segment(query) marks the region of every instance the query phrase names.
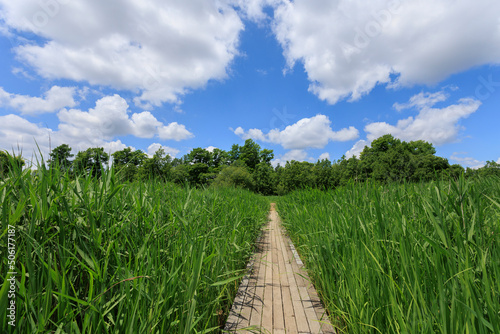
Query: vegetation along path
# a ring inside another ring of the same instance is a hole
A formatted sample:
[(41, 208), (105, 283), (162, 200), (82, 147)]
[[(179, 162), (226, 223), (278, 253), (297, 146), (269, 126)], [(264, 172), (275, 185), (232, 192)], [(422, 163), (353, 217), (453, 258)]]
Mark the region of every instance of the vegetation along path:
[(258, 249), (249, 266), (249, 274), (243, 279), (226, 324), (225, 330), (229, 332), (252, 333), (336, 333), (329, 321), (325, 311), (314, 288), (310, 283), (301, 261), (289, 239), (284, 236), (280, 224), (280, 220), (273, 202), (269, 216), (269, 224), (264, 229), (263, 234), (258, 243)]

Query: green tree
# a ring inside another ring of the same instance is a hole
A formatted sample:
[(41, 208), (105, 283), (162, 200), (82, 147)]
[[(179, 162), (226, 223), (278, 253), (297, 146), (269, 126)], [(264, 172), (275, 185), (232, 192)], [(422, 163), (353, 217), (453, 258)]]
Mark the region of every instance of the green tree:
[(240, 146), (236, 144), (233, 144), (230, 151), (228, 153), (228, 159), (229, 164), (231, 164), (239, 160), (240, 156)]
[(223, 167), (220, 173), (213, 182), (213, 186), (218, 187), (238, 187), (250, 190), (255, 190), (255, 183), (252, 175), (249, 170), (247, 166), (238, 166), (232, 165)]
[(332, 166), (331, 162), (327, 159), (322, 160), (317, 162), (313, 168), (313, 174), (315, 186), (320, 189), (331, 189), (335, 187), (332, 171)]
[(243, 161), (249, 167), (250, 171), (254, 171), (255, 167), (260, 163), (260, 155), (261, 151), (260, 150), (260, 146), (251, 139), (247, 139), (244, 145), (240, 147), (240, 152), (239, 159)]
[(314, 188), (314, 181), (313, 170), (314, 164), (307, 162), (301, 162), (294, 160), (287, 162), (280, 174), (279, 187), (281, 194), (290, 192), (297, 189), (310, 188)]
[(73, 162), (73, 168), (76, 173), (80, 173), (89, 174), (95, 177), (100, 177), (105, 167), (109, 161), (109, 156), (101, 146), (96, 148), (88, 148), (87, 150), (78, 152)]
[(135, 179), (140, 167), (148, 157), (147, 158), (147, 154), (140, 150), (133, 151), (130, 147), (125, 148), (112, 154), (113, 158), (113, 166), (117, 172), (121, 180), (131, 181)]
[(263, 195), (271, 195), (275, 193), (275, 174), (274, 170), (270, 164), (265, 162), (260, 162), (256, 167), (253, 174), (253, 178), (255, 182), (255, 190), (259, 193)]
[(139, 168), (138, 174), (138, 178), (143, 180), (152, 178), (156, 178), (169, 179), (170, 175), (170, 171), (172, 167), (172, 159), (169, 155), (165, 153), (164, 149), (161, 146), (154, 154), (152, 158), (145, 158)]
[(63, 171), (70, 170), (72, 163), (69, 159), (75, 156), (71, 152), (71, 147), (66, 144), (62, 144), (55, 148), (50, 152), (49, 157), (48, 164), (50, 169), (57, 168)]

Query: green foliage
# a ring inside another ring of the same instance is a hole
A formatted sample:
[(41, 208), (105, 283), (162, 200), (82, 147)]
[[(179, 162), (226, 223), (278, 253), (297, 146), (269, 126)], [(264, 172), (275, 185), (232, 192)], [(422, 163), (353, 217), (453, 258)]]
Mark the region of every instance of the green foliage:
[(299, 252), (333, 320), (341, 333), (500, 333), (500, 237), (500, 177), (467, 180), (462, 176), (456, 181), (409, 184), (382, 184), (371, 181), (359, 184), (352, 183), (326, 192), (314, 190), (294, 192), (278, 199), (278, 211)]
[(500, 164), (493, 161), (487, 161), (486, 165), (482, 168), (474, 169), (467, 168), (467, 175), (470, 177), (474, 178), (478, 178), (490, 176), (495, 176), (500, 177)]
[(147, 154), (139, 150), (131, 151), (133, 150), (129, 147), (119, 151), (112, 154), (113, 158), (113, 165), (119, 178), (124, 181), (133, 181), (136, 177), (139, 171), (139, 167), (145, 163), (148, 158)]
[(221, 171), (214, 181), (213, 186), (218, 188), (223, 187), (234, 187), (246, 189), (251, 190), (255, 190), (255, 183), (254, 179), (252, 175), (246, 166), (225, 166)]
[(115, 177), (114, 169), (102, 169), (101, 178), (75, 176), (73, 180), (69, 174), (56, 170), (48, 170), (42, 164), (34, 174), (29, 170), (19, 171), (0, 183), (1, 205), (0, 210), (2, 238), (6, 238), (9, 224), (16, 227), (16, 328), (8, 326), (6, 318), (8, 277), (6, 247), (0, 248), (0, 274), (2, 285), (0, 289), (0, 333), (194, 333), (217, 332), (227, 316), (238, 287), (238, 281), (253, 250), (253, 245), (261, 226), (266, 220), (268, 201), (242, 189), (187, 189), (156, 180), (120, 184)]
[(155, 153), (152, 158), (148, 158), (145, 154), (142, 159), (142, 162), (138, 170), (138, 179), (142, 180), (146, 180), (155, 178), (164, 179), (162, 180), (168, 179), (171, 168), (171, 164), (172, 160), (170, 156), (165, 153), (164, 149), (160, 147)]
[(8, 177), (9, 173), (13, 172), (16, 173), (20, 173), (21, 170), (25, 164), (25, 163), (24, 159), (20, 156), (13, 156), (8, 153), (9, 152), (4, 151), (0, 151), (0, 178), (3, 178)]
[(314, 164), (307, 162), (289, 161), (291, 162), (287, 162), (280, 175), (279, 182), (279, 194), (287, 193), (296, 189), (311, 188), (315, 186), (313, 172)]
[(71, 169), (72, 163), (73, 162), (69, 160), (75, 155), (71, 154), (72, 149), (66, 144), (62, 144), (55, 148), (50, 152), (49, 157), (48, 164), (51, 169), (58, 168), (64, 171)]
[(73, 166), (74, 172), (79, 174), (90, 175), (94, 177), (101, 177), (109, 160), (109, 156), (102, 147), (97, 148), (90, 148), (84, 151), (78, 152), (73, 162)]
[[(420, 140), (409, 142), (402, 141), (390, 135), (385, 135), (372, 142), (371, 146), (365, 147), (359, 157), (353, 156), (348, 159), (344, 156), (338, 161), (321, 160), (315, 163), (292, 161), (287, 162), (285, 166), (271, 167), (271, 162), (274, 157), (273, 150), (263, 149), (251, 139), (246, 140), (243, 146), (234, 144), (229, 152), (216, 148), (211, 151), (198, 147), (181, 158), (172, 159), (160, 148), (151, 159), (142, 151), (133, 151), (129, 148), (113, 153), (113, 165), (119, 179), (123, 181), (144, 180), (158, 178), (180, 184), (201, 187), (209, 186), (218, 179), (217, 184), (235, 184), (231, 170), (226, 171), (221, 177), (222, 172), (227, 166), (245, 167), (247, 171), (236, 170), (238, 175), (247, 181), (237, 181), (238, 185), (265, 195), (286, 194), (297, 189), (314, 188), (325, 190), (347, 185), (353, 182), (357, 183), (371, 180), (383, 183), (425, 182), (450, 178), (456, 181), (465, 171), (460, 165), (450, 165), (448, 160), (435, 155), (436, 151), (432, 144)], [(102, 148), (79, 152), (73, 163), (69, 160), (71, 148), (66, 145), (62, 145), (52, 151), (49, 165), (52, 169), (57, 161), (62, 170), (72, 169), (78, 172), (91, 173), (98, 177), (108, 159)], [(488, 161), (485, 167), (477, 169), (467, 169), (466, 174), (467, 178), (500, 175), (500, 165), (493, 161)], [(250, 173), (252, 181), (246, 177), (246, 173)]]
[(276, 185), (275, 187), (276, 179), (274, 176), (274, 171), (271, 165), (265, 162), (262, 162), (257, 165), (253, 174), (253, 178), (255, 182), (255, 191), (263, 195), (269, 196), (275, 194), (276, 190)]

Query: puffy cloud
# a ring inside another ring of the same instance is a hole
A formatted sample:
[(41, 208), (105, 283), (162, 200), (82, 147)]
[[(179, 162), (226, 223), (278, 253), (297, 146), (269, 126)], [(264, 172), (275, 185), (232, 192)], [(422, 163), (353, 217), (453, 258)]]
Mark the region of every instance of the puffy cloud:
[(54, 112), (66, 107), (73, 107), (77, 105), (76, 101), (74, 100), (74, 96), (76, 93), (76, 87), (64, 87), (54, 86), (44, 93), (42, 97), (33, 97), (25, 95), (13, 94), (7, 92), (2, 88), (0, 86), (0, 107), (6, 107), (14, 109), (22, 114), (32, 115), (37, 114)]
[(459, 99), (458, 103), (441, 108), (435, 108), (434, 105), (439, 102), (447, 101), (448, 95), (442, 91), (437, 93), (421, 93), (412, 97), (408, 103), (394, 105), (397, 111), (410, 108), (415, 108), (418, 112), (417, 116), (399, 120), (394, 126), (385, 122), (374, 122), (365, 126), (364, 130), (367, 135), (367, 139), (356, 142), (350, 150), (346, 152), (346, 157), (358, 156), (363, 150), (365, 146), (369, 146), (373, 140), (378, 138), (386, 134), (390, 134), (402, 140), (409, 141), (423, 140), (438, 146), (458, 140), (459, 131), (463, 129), (460, 125), (460, 121), (466, 118), (478, 110), (482, 103), (476, 99), (468, 98)]
[(390, 87), (437, 83), (455, 73), (483, 64), (500, 63), (500, 2), (493, 0), (480, 0), (473, 2), (465, 0), (425, 0), (413, 1), (391, 0), (368, 1), (360, 0), (284, 0), (275, 9), (274, 31), (277, 39), (284, 49), (284, 55), (290, 68), (297, 62), (302, 62), (311, 83), (309, 89), (321, 99), (333, 104), (343, 99), (356, 100), (368, 93), (378, 84), (386, 84)]
[(229, 4), (230, 3), (240, 8), (245, 17), (251, 20), (259, 22), (269, 18), (267, 14), (262, 10), (266, 7), (275, 7), (283, 2), (282, 0), (229, 0)]
[(312, 159), (308, 156), (307, 152), (303, 150), (295, 149), (296, 150), (291, 150), (280, 156), (271, 161), (271, 163), (275, 168), (278, 164), (282, 166), (284, 166), (285, 165), (287, 161), (293, 161), (291, 160), (300, 161), (311, 161)]
[(465, 167), (468, 167), (473, 169), (477, 169), (482, 167), (487, 163), (484, 161), (480, 161), (476, 159), (469, 157), (465, 157), (464, 155), (468, 153), (466, 152), (454, 152), (450, 158), (450, 160), (456, 162)]
[(265, 134), (260, 129), (251, 129), (247, 131), (240, 127), (234, 130), (234, 133), (244, 139), (250, 138), (256, 140), (278, 144), (284, 147), (285, 149), (300, 150), (308, 148), (323, 148), (331, 141), (347, 141), (356, 139), (359, 135), (358, 130), (352, 126), (336, 132), (331, 129), (331, 122), (327, 116), (323, 115), (318, 115), (313, 117), (301, 119), (297, 123), (287, 126), (284, 130), (274, 129)]
[(180, 151), (177, 149), (171, 147), (160, 145), (162, 144), (156, 143), (154, 143), (150, 145), (147, 150), (147, 154), (151, 157), (153, 156), (158, 149), (163, 148), (163, 149), (165, 152), (167, 154), (172, 157), (175, 157)]
[(153, 138), (155, 135), (164, 140), (174, 140), (178, 141), (190, 138), (194, 135), (183, 126), (175, 122), (165, 125), (159, 121), (149, 112), (134, 113), (129, 117), (128, 103), (118, 95), (113, 96), (107, 96), (97, 101), (95, 107), (85, 111), (74, 109), (67, 110), (63, 109), (58, 114), (60, 121), (59, 130), (69, 136), (84, 137), (101, 136), (107, 140), (117, 136), (132, 135), (142, 138)]
[(319, 156), (319, 160), (323, 160), (327, 159), (330, 160), (330, 154), (327, 152), (324, 153)]
[[(13, 114), (0, 116), (0, 147), (15, 150), (19, 147), (27, 158), (38, 154), (37, 143), (43, 156), (46, 160), (51, 149), (64, 143), (72, 147), (74, 151), (81, 151), (91, 147), (104, 147), (106, 152), (111, 153), (128, 147), (119, 140), (114, 140), (116, 137), (130, 135), (142, 138), (150, 138), (157, 137), (164, 140), (183, 140), (194, 136), (184, 126), (175, 122), (165, 125), (159, 121), (149, 112), (134, 113), (130, 115), (127, 102), (118, 95), (104, 97), (97, 101), (95, 107), (85, 111), (74, 109), (63, 109), (56, 115), (60, 120), (57, 131), (30, 122), (22, 117)], [(165, 151), (173, 156), (180, 152), (176, 149), (164, 146)]]
[(1, 18), (11, 32), (21, 31), (33, 33), (46, 40), (42, 44), (24, 43), (15, 48), (15, 52), (20, 59), (35, 69), (38, 74), (49, 79), (67, 79), (132, 91), (138, 93), (136, 104), (149, 103), (160, 105), (163, 101), (176, 102), (180, 96), (190, 89), (202, 87), (211, 79), (219, 80), (227, 77), (227, 68), (238, 52), (239, 35), (244, 26), (236, 10), (225, 1), (193, 0), (189, 1), (134, 0), (124, 2), (117, 6), (104, 1), (64, 0), (54, 0), (39, 2), (27, 0), (0, 0), (2, 9)]
[(16, 154), (22, 153), (25, 158), (36, 164), (36, 160), (40, 161), (40, 154), (46, 160), (51, 149), (65, 143), (71, 146), (74, 152), (82, 151), (90, 147), (103, 147), (107, 153), (113, 153), (126, 147), (120, 140), (112, 141), (107, 141), (100, 137), (80, 137), (72, 135), (68, 137), (68, 134), (61, 131), (57, 131), (32, 123), (18, 115), (10, 114), (4, 116), (0, 116), (0, 147)]
[(166, 126), (161, 127), (159, 130), (159, 137), (164, 140), (172, 140), (179, 141), (189, 139), (195, 137), (192, 133), (187, 130), (185, 126), (176, 122), (172, 122), (174, 123), (171, 123)]
[(426, 93), (422, 92), (410, 98), (410, 102), (402, 104), (396, 103), (392, 106), (398, 111), (401, 111), (405, 109), (409, 109), (415, 107), (418, 109), (434, 106), (436, 103), (446, 101), (449, 96), (442, 91), (434, 93)]
[(396, 125), (391, 125), (385, 122), (377, 122), (366, 125), (364, 129), (367, 134), (367, 138), (371, 141), (386, 134), (392, 134), (393, 136), (406, 141), (423, 140), (439, 146), (451, 142), (456, 141), (460, 130), (459, 121), (467, 117), (478, 110), (482, 102), (469, 98), (459, 99), (457, 104), (442, 108), (433, 108), (428, 105), (419, 106), (418, 116), (399, 120)]
[(346, 158), (348, 158), (348, 159), (354, 156), (359, 157), (360, 153), (364, 150), (365, 146), (369, 146), (371, 143), (371, 141), (361, 140), (359, 140), (354, 144), (352, 148), (345, 153)]
[(210, 152), (212, 152), (217, 148), (213, 146), (209, 146), (204, 149)]

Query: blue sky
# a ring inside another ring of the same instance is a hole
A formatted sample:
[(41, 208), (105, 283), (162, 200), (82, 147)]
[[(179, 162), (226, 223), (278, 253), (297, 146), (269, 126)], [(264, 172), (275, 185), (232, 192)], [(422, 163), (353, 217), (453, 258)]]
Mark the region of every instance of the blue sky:
[(316, 0), (198, 0), (184, 1), (132, 0), (122, 3), (76, 0), (18, 1), (0, 0), (0, 149), (11, 151), (20, 147), (25, 157), (30, 160), (37, 145), (44, 156), (55, 146), (66, 143), (76, 151), (101, 145), (110, 153), (129, 146), (151, 154), (162, 145), (171, 155), (179, 157), (196, 147), (230, 149), (232, 144), (242, 144), (248, 137), (275, 152), (274, 164), (292, 160), (316, 161), (320, 158), (336, 159), (357, 154), (374, 139), (387, 133), (404, 140), (425, 140), (434, 144), (439, 155), (467, 167), (480, 167), (488, 160), (500, 161), (498, 125), (500, 121), (500, 7), (499, 1), (431, 0), (408, 1)]

